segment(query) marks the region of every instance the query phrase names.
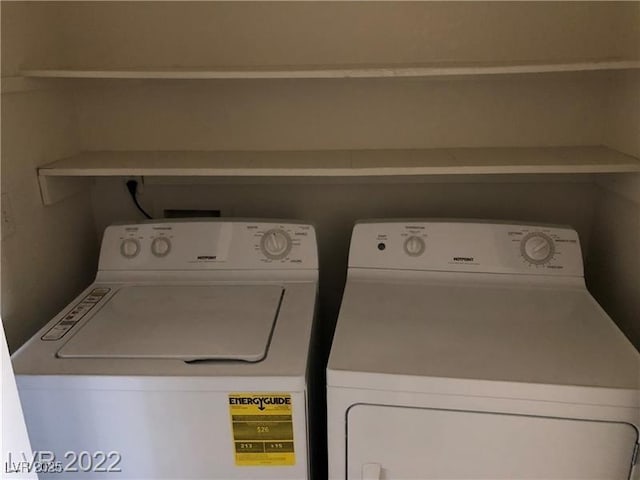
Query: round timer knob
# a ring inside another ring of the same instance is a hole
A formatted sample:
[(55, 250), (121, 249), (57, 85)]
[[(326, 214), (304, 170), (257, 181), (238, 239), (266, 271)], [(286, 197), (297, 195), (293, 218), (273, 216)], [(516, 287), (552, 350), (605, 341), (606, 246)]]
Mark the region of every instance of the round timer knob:
[(545, 234), (540, 232), (533, 232), (524, 237), (521, 243), (521, 253), (525, 260), (534, 265), (542, 265), (551, 259), (555, 252), (555, 246), (552, 238)]
[(152, 254), (157, 257), (165, 257), (170, 252), (171, 248), (171, 243), (169, 239), (165, 237), (157, 237), (152, 241), (151, 248)]
[(135, 239), (131, 238), (127, 238), (122, 241), (120, 247), (120, 251), (123, 257), (128, 258), (132, 258), (138, 255), (140, 248), (140, 243)]
[(292, 246), (292, 242), (291, 238), (284, 230), (278, 229), (271, 229), (263, 234), (260, 244), (261, 251), (267, 258), (275, 260), (285, 258), (290, 251)]
[(404, 248), (405, 252), (410, 256), (418, 256), (422, 254), (425, 250), (425, 243), (423, 239), (417, 236), (410, 236), (405, 240), (404, 244)]

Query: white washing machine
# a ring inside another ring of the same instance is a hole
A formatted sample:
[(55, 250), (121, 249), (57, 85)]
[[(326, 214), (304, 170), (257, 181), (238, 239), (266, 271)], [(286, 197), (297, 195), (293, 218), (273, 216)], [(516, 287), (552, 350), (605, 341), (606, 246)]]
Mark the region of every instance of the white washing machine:
[(441, 221), (387, 221), (358, 223), (354, 228), (350, 249), (348, 277), (327, 370), (329, 466), (331, 479), (629, 479), (638, 460), (638, 430), (640, 426), (640, 355), (586, 290), (578, 235), (572, 228)]
[(41, 467), (51, 471), (51, 478), (204, 479), (308, 479), (308, 383), (309, 353), (317, 290), (317, 245), (312, 225), (272, 221), (184, 221), (111, 226), (105, 230), (96, 281), (12, 356), (18, 386), (33, 449), (45, 453)]

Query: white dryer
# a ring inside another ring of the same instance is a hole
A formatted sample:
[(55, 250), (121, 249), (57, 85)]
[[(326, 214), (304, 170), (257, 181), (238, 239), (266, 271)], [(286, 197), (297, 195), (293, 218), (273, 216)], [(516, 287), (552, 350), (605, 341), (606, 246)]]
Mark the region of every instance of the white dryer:
[(204, 479), (308, 479), (308, 384), (309, 352), (317, 289), (317, 247), (313, 226), (279, 221), (185, 221), (109, 226), (104, 233), (96, 281), (13, 355), (14, 369), (33, 449), (46, 454), (40, 467), (51, 472), (51, 478)]
[(348, 277), (327, 370), (329, 466), (331, 479), (630, 479), (638, 458), (638, 430), (640, 426), (640, 355), (586, 290), (578, 235), (573, 229), (556, 227), (438, 221), (359, 222), (354, 228), (350, 249)]

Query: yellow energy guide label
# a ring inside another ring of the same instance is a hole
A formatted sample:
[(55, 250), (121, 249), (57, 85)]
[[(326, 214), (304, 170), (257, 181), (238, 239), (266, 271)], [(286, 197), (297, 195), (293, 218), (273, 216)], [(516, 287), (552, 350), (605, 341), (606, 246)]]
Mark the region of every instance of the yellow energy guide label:
[(240, 466), (287, 466), (295, 464), (295, 454), (294, 449), (291, 395), (278, 393), (231, 393), (229, 397), (229, 407), (232, 423), (235, 457), (235, 465)]

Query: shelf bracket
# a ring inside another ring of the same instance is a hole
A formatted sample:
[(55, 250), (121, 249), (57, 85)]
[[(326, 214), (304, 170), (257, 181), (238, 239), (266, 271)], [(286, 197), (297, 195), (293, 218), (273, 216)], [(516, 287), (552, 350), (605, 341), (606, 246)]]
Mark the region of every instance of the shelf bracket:
[(38, 173), (38, 181), (42, 200), (44, 205), (52, 205), (64, 199), (88, 190), (91, 184), (91, 177), (55, 176), (43, 175)]

